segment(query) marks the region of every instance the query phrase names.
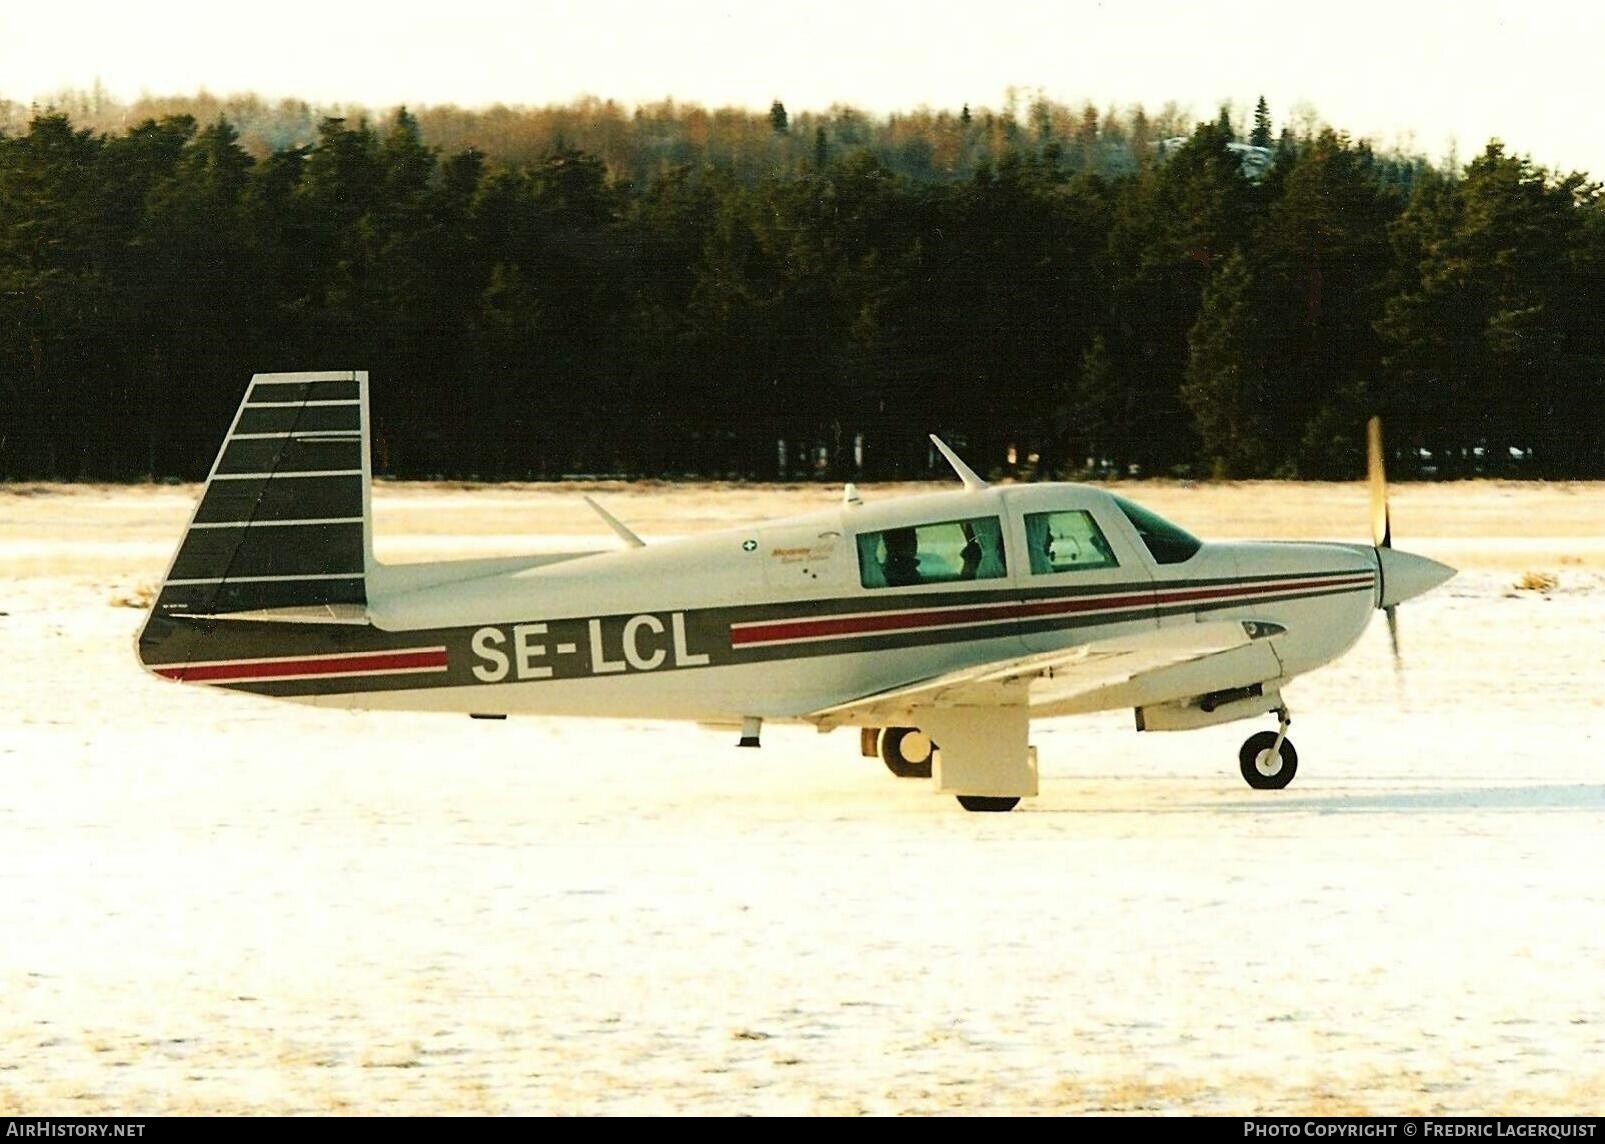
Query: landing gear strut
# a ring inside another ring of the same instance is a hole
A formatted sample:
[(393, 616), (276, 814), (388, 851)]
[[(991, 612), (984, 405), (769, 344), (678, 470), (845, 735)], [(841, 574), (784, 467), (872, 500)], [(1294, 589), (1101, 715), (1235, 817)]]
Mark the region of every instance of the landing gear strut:
[(964, 809), (973, 812), (1008, 812), (1023, 798), (1037, 795), (1038, 779), (1036, 752), (1027, 742), (1028, 712), (1022, 689), (1013, 703), (961, 707), (921, 706), (912, 711), (914, 726), (862, 727), (859, 750), (866, 758), (879, 756), (893, 775), (902, 778), (933, 778), (937, 793), (955, 795)]
[(1242, 745), (1239, 755), (1241, 773), (1249, 785), (1256, 789), (1283, 789), (1291, 782), (1297, 770), (1298, 758), (1295, 748), (1286, 735), (1291, 720), (1288, 709), (1284, 706), (1274, 710), (1279, 718), (1279, 726), (1276, 732), (1265, 731), (1249, 736)]

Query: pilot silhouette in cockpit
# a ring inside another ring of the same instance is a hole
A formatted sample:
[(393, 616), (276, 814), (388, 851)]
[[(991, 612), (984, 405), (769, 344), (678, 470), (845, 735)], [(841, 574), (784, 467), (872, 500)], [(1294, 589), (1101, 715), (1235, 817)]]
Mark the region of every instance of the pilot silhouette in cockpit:
[(882, 565), (883, 573), (888, 586), (905, 586), (921, 583), (918, 559), (918, 544), (915, 532), (912, 528), (900, 528), (887, 531), (884, 535), (886, 555)]
[(970, 526), (964, 526), (966, 541), (960, 553), (961, 561), (960, 579), (968, 580), (976, 577), (980, 565), (984, 557), (984, 551), (981, 543)]

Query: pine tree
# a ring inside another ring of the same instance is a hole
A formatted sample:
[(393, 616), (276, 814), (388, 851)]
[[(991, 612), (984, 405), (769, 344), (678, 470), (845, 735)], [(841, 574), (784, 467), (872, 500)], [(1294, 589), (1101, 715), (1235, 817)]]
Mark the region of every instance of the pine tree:
[(1582, 287), (1575, 277), (1585, 207), (1596, 201), (1599, 190), (1578, 173), (1559, 180), (1526, 159), (1510, 156), (1496, 140), (1468, 166), (1459, 183), (1421, 184), (1395, 232), (1405, 278), (1404, 287), (1388, 301), (1381, 325), (1402, 421), (1416, 443), (1440, 454), (1462, 455), (1468, 446), (1502, 457), (1508, 448), (1533, 449), (1538, 464), (1547, 466), (1546, 448), (1590, 403), (1579, 395), (1580, 379), (1598, 377), (1598, 364), (1572, 357), (1572, 338), (1598, 326), (1593, 316), (1573, 324)]
[(1269, 475), (1269, 443), (1281, 429), (1275, 423), (1265, 402), (1265, 375), (1256, 350), (1257, 339), (1250, 270), (1242, 252), (1234, 251), (1210, 280), (1197, 321), (1188, 335), (1189, 353), (1181, 397), (1196, 419), (1203, 457), (1216, 477), (1253, 477)]
[(1254, 126), (1249, 138), (1249, 143), (1255, 147), (1270, 148), (1274, 142), (1272, 124), (1265, 97), (1261, 95), (1258, 100), (1254, 115)]
[(1232, 122), (1230, 104), (1224, 104), (1220, 107), (1216, 123), (1216, 128), (1226, 141), (1231, 142), (1236, 141), (1236, 133)]
[(1273, 450), (1273, 467), (1308, 477), (1346, 479), (1363, 470), (1362, 427), (1373, 406), (1381, 355), (1374, 325), (1381, 316), (1381, 289), (1391, 262), (1386, 230), (1402, 206), (1397, 194), (1382, 187), (1365, 153), (1327, 129), (1300, 151), (1281, 160), (1272, 184), (1276, 195), (1252, 241), (1251, 267), (1258, 285), (1263, 357), (1275, 364), (1268, 398), (1283, 429)]
[(1056, 412), (1056, 427), (1069, 449), (1068, 463), (1072, 472), (1083, 471), (1090, 476), (1102, 476), (1111, 468), (1118, 468), (1117, 444), (1131, 401), (1111, 359), (1105, 337), (1098, 333), (1083, 352), (1078, 373), (1064, 386), (1062, 402)]

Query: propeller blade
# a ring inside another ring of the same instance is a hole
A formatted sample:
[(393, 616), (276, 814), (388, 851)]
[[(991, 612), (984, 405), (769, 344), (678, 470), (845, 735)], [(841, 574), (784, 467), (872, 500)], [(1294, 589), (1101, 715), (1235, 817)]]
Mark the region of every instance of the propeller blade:
[(1402, 672), (1402, 659), (1400, 648), (1396, 605), (1385, 607), (1385, 613), (1394, 663), (1396, 672)]
[[(1378, 549), (1378, 566), (1379, 586), (1384, 572), (1381, 548), (1391, 548), (1391, 523), (1388, 503), (1383, 455), (1380, 418), (1374, 415), (1367, 423), (1367, 464), (1373, 545)], [(1396, 606), (1388, 605), (1384, 607), (1396, 677), (1402, 674), (1402, 660), (1400, 650)]]
[(1391, 547), (1391, 527), (1382, 450), (1381, 425), (1380, 417), (1372, 416), (1367, 427), (1368, 474), (1373, 545), (1377, 547)]

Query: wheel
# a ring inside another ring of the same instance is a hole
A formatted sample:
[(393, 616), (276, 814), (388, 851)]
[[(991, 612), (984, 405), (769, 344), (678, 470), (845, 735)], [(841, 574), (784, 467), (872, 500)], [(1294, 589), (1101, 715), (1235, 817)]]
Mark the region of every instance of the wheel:
[(930, 778), (932, 774), (932, 757), (935, 747), (930, 738), (916, 728), (904, 727), (891, 727), (883, 730), (880, 739), (880, 756), (891, 773), (900, 778)]
[(1282, 789), (1290, 783), (1296, 773), (1298, 761), (1297, 753), (1291, 741), (1284, 738), (1279, 752), (1273, 757), (1271, 749), (1277, 737), (1276, 732), (1264, 731), (1250, 736), (1242, 745), (1239, 755), (1241, 772), (1248, 784), (1255, 789)]
[(1019, 797), (1008, 797), (965, 795), (957, 795), (957, 800), (964, 809), (971, 812), (1006, 812), (1012, 810), (1020, 801)]

